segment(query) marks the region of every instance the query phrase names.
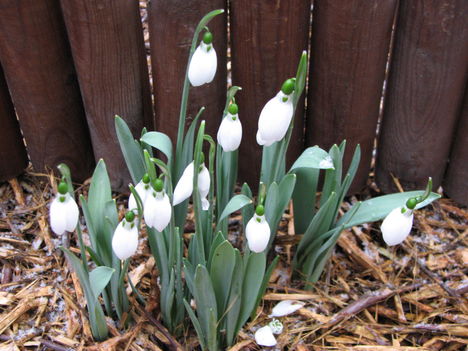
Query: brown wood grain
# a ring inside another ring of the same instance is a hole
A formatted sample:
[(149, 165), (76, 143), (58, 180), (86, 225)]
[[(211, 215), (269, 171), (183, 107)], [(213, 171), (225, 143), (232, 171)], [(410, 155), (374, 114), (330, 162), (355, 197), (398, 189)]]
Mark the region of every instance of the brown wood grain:
[[(155, 119), (156, 129), (169, 135), (175, 147), (179, 120), (180, 105), (183, 85), (192, 37), (198, 23), (204, 15), (213, 10), (226, 8), (226, 0), (175, 0), (169, 2), (165, 0), (152, 0), (149, 9), (149, 24), (152, 64)], [(215, 138), (225, 104), (227, 84), (226, 77), (227, 72), (226, 63), (227, 39), (226, 14), (222, 14), (215, 17), (208, 25), (213, 35), (213, 45), (216, 51), (218, 59), (216, 76), (212, 82), (198, 87), (191, 87), (190, 91), (187, 114), (187, 122), (191, 121), (202, 106), (207, 107), (201, 118), (206, 120), (206, 132)]]
[(457, 124), (456, 131), (451, 150), (450, 156), (450, 160), (444, 180), (443, 184), (443, 188), (446, 194), (453, 199), (464, 206), (468, 206), (468, 89), (465, 93), (464, 102)]
[(152, 112), (148, 73), (138, 1), (118, 0), (61, 0), (62, 7), (81, 90), (96, 159), (103, 158), (106, 163), (113, 189), (128, 191), (129, 175), (117, 139), (114, 126), (114, 116), (119, 115), (127, 122), (135, 137), (139, 136), (144, 125), (152, 129)]
[[(279, 91), (283, 82), (289, 78), (295, 76), (298, 63), (303, 50), (307, 50), (309, 34), (310, 10), (310, 1), (304, 0), (251, 1), (245, 0), (236, 0), (231, 2), (231, 34), (232, 56), (232, 84), (241, 86), (243, 90), (236, 95), (239, 108), (239, 115), (243, 125), (243, 139), (239, 153), (239, 162), (240, 180), (248, 182), (254, 189), (258, 183), (260, 174), (262, 148), (256, 143), (256, 134), (258, 126), (258, 118), (265, 103)], [(287, 157), (288, 164), (296, 158), (303, 149), (304, 95), (299, 102), (295, 118), (294, 130), (292, 136)]]
[(5, 0), (0, 3), (0, 58), (26, 143), (31, 161), (36, 171), (43, 171), (47, 168), (54, 168), (58, 164), (64, 162), (71, 168), (73, 179), (82, 181), (90, 175), (94, 162), (93, 155), (75, 72), (67, 40), (66, 33), (58, 2), (54, 0)]
[(317, 145), (328, 150), (334, 144), (340, 144), (345, 138), (347, 142), (344, 164), (347, 170), (357, 144), (361, 145), (361, 163), (349, 193), (359, 192), (366, 184), (370, 168), (386, 66), (397, 0), (339, 0), (333, 1), (315, 0), (314, 5), (311, 48), (311, 61), (306, 134), (306, 142), (308, 146)]
[(455, 125), (463, 98), (468, 68), (468, 28), (466, 20), (468, 16), (468, 2), (464, 0), (413, 0), (415, 1), (401, 1), (396, 30), (393, 58), (391, 63), (386, 100), (379, 141), (376, 174), (379, 187), (386, 193), (394, 190), (391, 174), (398, 178), (404, 189), (424, 188), (429, 176), (433, 178), (435, 189), (440, 185), (448, 158)]
[(0, 66), (0, 153), (0, 181), (8, 180), (22, 173), (28, 163), (28, 158), (22, 136), (9, 93), (2, 68)]

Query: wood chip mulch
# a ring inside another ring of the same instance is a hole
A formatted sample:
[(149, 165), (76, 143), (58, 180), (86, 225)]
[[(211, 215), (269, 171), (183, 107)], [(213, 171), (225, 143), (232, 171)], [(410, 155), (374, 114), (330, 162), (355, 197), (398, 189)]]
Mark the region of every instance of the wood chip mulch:
[[(397, 249), (390, 249), (383, 243), (377, 224), (372, 224), (353, 228), (343, 233), (332, 257), (319, 282), (307, 289), (297, 281), (291, 281), (290, 262), (293, 253), (294, 233), (293, 223), (289, 215), (285, 215), (277, 241), (276, 251), (281, 258), (255, 319), (246, 325), (231, 351), (260, 350), (253, 339), (253, 332), (270, 321), (268, 315), (275, 304), (284, 299), (301, 301), (306, 304), (295, 313), (280, 319), (285, 329), (278, 339), (276, 350), (375, 350), (379, 351), (404, 350), (465, 350), (468, 343), (468, 270), (468, 211), (445, 197), (423, 210), (416, 212), (414, 228), (410, 237)], [(29, 173), (0, 186), (0, 351), (29, 350), (133, 350), (199, 350), (196, 337), (187, 320), (186, 335), (175, 340), (160, 324), (155, 264), (143, 234), (138, 254), (131, 261), (131, 280), (148, 302), (145, 310), (136, 307), (132, 312), (135, 323), (126, 331), (111, 320), (107, 320), (112, 337), (101, 344), (93, 341), (86, 315), (85, 300), (76, 275), (71, 269), (57, 247), (69, 243), (73, 251), (79, 253), (74, 237), (56, 237), (48, 226), (48, 206), (53, 193), (54, 177)], [(124, 211), (124, 197), (119, 195), (118, 199), (121, 215)], [(238, 218), (232, 218), (232, 228), (238, 228)], [(130, 298), (134, 306), (138, 306), (129, 288)], [(86, 194), (87, 184), (77, 190)]]

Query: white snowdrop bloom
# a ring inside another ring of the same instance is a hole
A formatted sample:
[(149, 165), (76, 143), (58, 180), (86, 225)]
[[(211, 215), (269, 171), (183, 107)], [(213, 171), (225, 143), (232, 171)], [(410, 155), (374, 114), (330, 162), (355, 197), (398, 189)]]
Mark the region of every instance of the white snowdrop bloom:
[[(173, 205), (176, 205), (184, 201), (190, 197), (193, 191), (193, 187), (194, 165), (192, 161), (185, 169), (181, 177), (174, 190), (173, 199)], [(209, 202), (206, 198), (209, 193), (210, 185), (210, 178), (209, 171), (203, 163), (201, 169), (198, 174), (198, 187), (202, 205), (203, 210), (207, 210), (209, 207)]]
[(261, 346), (267, 346), (269, 347), (274, 346), (278, 343), (277, 342), (274, 336), (271, 328), (267, 325), (257, 330), (254, 335), (256, 343)]
[(273, 308), (272, 312), (269, 316), (270, 318), (273, 317), (281, 317), (293, 313), (298, 310), (304, 306), (304, 303), (300, 301), (289, 300), (285, 300), (280, 302)]
[(189, 66), (188, 73), (188, 78), (192, 86), (200, 86), (206, 83), (210, 83), (213, 79), (215, 75), (217, 67), (217, 57), (216, 52), (212, 44), (212, 34), (209, 32), (205, 32), (202, 40), (192, 56)]
[(124, 219), (120, 222), (114, 232), (112, 240), (112, 247), (115, 254), (120, 260), (125, 260), (130, 257), (136, 252), (138, 245), (138, 229), (136, 224), (134, 220), (134, 212), (128, 211)]
[[(250, 250), (256, 253), (263, 252), (266, 248), (270, 239), (270, 228), (268, 223), (265, 218), (264, 213), (263, 206), (257, 206), (256, 212), (252, 218), (248, 222), (245, 230), (248, 246)], [(261, 207), (261, 210), (258, 208)]]
[(237, 150), (241, 142), (242, 136), (242, 126), (238, 114), (238, 109), (237, 105), (233, 103), (229, 106), (227, 115), (223, 118), (217, 133), (217, 138), (218, 144), (220, 144), (224, 152), (228, 152)]
[(72, 232), (74, 231), (78, 222), (79, 212), (78, 205), (68, 192), (68, 188), (65, 182), (61, 182), (59, 185), (59, 192), (52, 202), (50, 206), (50, 210), (49, 215), (51, 228), (55, 234), (60, 235), (64, 233), (65, 231)]
[[(148, 195), (152, 193), (152, 189), (149, 183), (149, 177), (146, 173), (143, 178), (135, 187), (136, 192), (137, 192), (142, 202), (143, 206), (143, 208), (148, 197)], [(137, 203), (134, 195), (131, 193), (129, 197), (128, 204), (128, 210), (138, 211), (137, 210)]]
[(169, 197), (162, 191), (158, 192), (156, 191), (148, 196), (145, 204), (144, 211), (144, 217), (146, 224), (150, 227), (156, 228), (160, 233), (166, 228), (170, 221), (172, 213), (172, 207), (170, 203)]
[(406, 208), (404, 213), (402, 213), (402, 208), (396, 208), (390, 212), (384, 220), (381, 226), (381, 229), (384, 241), (390, 246), (397, 245), (403, 242), (409, 234), (411, 230), (413, 222), (413, 211)]
[(293, 107), (292, 98), (281, 91), (265, 105), (262, 110), (258, 122), (258, 126), (257, 141), (260, 145), (269, 146), (275, 142), (282, 140), (286, 134), (290, 124), (293, 114)]

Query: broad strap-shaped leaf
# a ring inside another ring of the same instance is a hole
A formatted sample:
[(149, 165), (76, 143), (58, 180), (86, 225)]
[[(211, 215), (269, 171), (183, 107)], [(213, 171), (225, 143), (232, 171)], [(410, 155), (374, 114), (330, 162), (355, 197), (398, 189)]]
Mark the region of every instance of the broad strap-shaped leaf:
[(299, 168), (327, 169), (334, 169), (333, 161), (329, 154), (329, 153), (317, 146), (313, 146), (306, 149), (293, 164), (289, 172), (291, 172)]
[(97, 236), (99, 237), (103, 230), (105, 225), (105, 207), (107, 202), (112, 200), (111, 186), (104, 161), (101, 159), (98, 163), (93, 174), (89, 191), (88, 198), (89, 213)]
[(252, 199), (245, 195), (241, 194), (237, 195), (236, 195), (230, 199), (228, 203), (224, 209), (218, 220), (219, 222), (227, 217), (234, 212), (235, 212), (241, 209), (245, 206), (253, 203)]
[(120, 117), (116, 115), (115, 118), (115, 126), (116, 132), (122, 153), (124, 157), (126, 164), (131, 176), (133, 183), (136, 184), (141, 180), (144, 174), (145, 170), (141, 148), (138, 143), (135, 143), (135, 140), (128, 126), (124, 120)]
[(235, 251), (231, 244), (226, 240), (216, 248), (214, 252), (210, 269), (210, 274), (217, 303), (217, 307), (221, 315), (225, 312), (226, 305), (229, 295), (233, 272), (235, 267)]
[(238, 322), (242, 299), (242, 287), (244, 276), (244, 268), (243, 261), (240, 254), (239, 250), (234, 249), (235, 255), (235, 266), (232, 277), (231, 286), (229, 297), (225, 313), (226, 313), (225, 323), (227, 346), (231, 346), (234, 342), (239, 330), (238, 327)]
[(166, 156), (168, 160), (169, 165), (172, 161), (172, 143), (170, 139), (165, 133), (159, 132), (153, 131), (155, 132), (149, 132), (143, 135), (140, 140), (162, 152)]
[(114, 272), (114, 269), (104, 266), (99, 266), (89, 273), (89, 280), (91, 289), (96, 299), (99, 298), (98, 297), (105, 288), (109, 282)]
[(320, 170), (312, 168), (298, 168), (293, 171), (297, 175), (296, 183), (292, 197), (293, 202), (295, 233), (298, 234), (302, 234), (305, 232), (315, 213), (315, 205), (317, 188)]
[(201, 347), (203, 351), (207, 350), (206, 343), (206, 337), (203, 330), (199, 320), (198, 319), (187, 301), (184, 298), (183, 302), (187, 312), (191, 320), (197, 334), (199, 341)]

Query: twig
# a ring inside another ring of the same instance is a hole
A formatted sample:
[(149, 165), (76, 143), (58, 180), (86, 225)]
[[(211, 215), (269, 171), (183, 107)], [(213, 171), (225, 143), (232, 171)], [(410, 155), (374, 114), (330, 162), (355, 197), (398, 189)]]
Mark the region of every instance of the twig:
[(40, 340), (40, 341), (42, 345), (46, 346), (46, 347), (56, 351), (70, 351), (70, 348), (54, 343), (54, 342), (43, 339)]

